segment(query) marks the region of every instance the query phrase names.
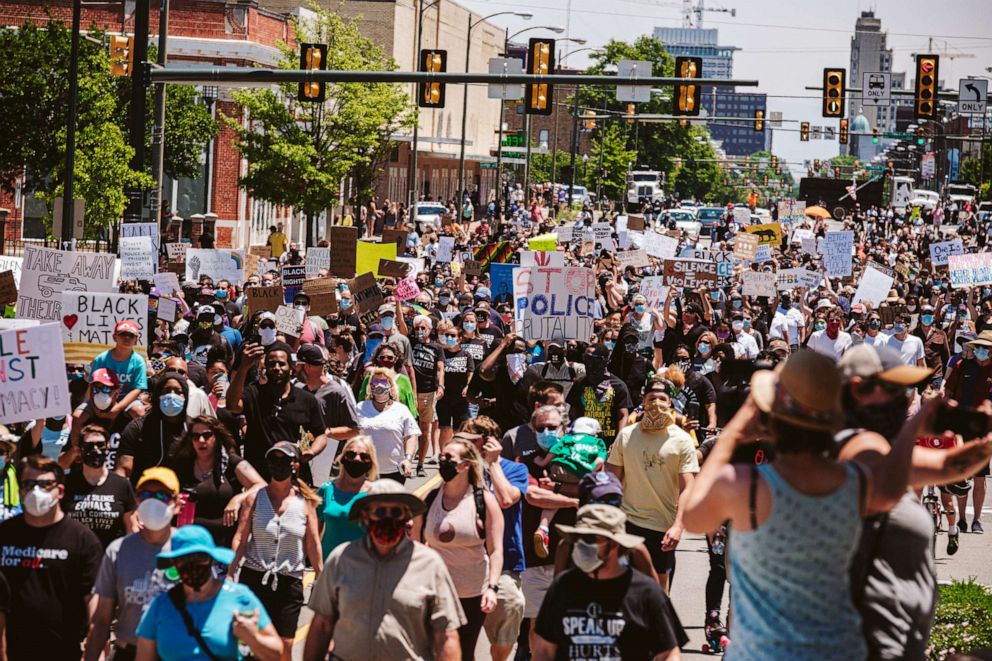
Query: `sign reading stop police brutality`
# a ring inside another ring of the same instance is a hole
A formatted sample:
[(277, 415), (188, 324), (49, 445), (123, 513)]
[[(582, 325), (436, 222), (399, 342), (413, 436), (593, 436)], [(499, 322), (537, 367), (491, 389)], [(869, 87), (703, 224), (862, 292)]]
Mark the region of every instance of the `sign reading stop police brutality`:
[(0, 331), (0, 374), (4, 375), (0, 382), (0, 423), (8, 424), (49, 417), (64, 416), (71, 412), (69, 395), (65, 372), (65, 361), (58, 324), (51, 323), (37, 326)]
[(593, 327), (596, 311), (595, 288), (595, 272), (591, 269), (575, 267), (552, 268), (538, 267), (525, 268), (521, 267), (514, 272), (513, 296), (516, 302), (515, 311), (516, 333), (526, 340), (545, 340), (556, 339), (588, 341), (593, 332)]

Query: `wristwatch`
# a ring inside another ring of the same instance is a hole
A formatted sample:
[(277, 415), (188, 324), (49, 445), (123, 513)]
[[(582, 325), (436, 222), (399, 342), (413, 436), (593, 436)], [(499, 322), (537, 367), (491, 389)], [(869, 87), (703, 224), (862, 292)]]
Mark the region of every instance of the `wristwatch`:
[(487, 589), (491, 590), (495, 593), (499, 593), (499, 586), (496, 584), (490, 584), (486, 585)]

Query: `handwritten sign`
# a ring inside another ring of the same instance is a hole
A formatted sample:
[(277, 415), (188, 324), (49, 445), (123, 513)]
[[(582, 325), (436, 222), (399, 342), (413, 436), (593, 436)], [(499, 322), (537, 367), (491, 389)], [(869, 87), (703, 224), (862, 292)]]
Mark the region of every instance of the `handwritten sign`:
[(13, 271), (4, 271), (0, 273), (0, 305), (17, 303), (17, 286)]
[(212, 249), (195, 249), (191, 248), (187, 250), (186, 267), (186, 280), (198, 281), (201, 275), (206, 275), (212, 278), (215, 283), (222, 278), (234, 283), (241, 283), (244, 279), (244, 255), (242, 250)]
[(417, 284), (415, 279), (410, 276), (399, 281), (396, 286), (394, 292), (396, 297), (400, 302), (415, 299), (421, 292)]
[(156, 312), (156, 319), (170, 323), (175, 323), (178, 318), (178, 305), (175, 299), (159, 297)]
[(650, 276), (642, 279), (640, 286), (639, 293), (645, 297), (647, 305), (649, 309), (660, 309), (667, 298), (670, 287), (663, 284), (663, 276)]
[(151, 243), (152, 248), (152, 252), (155, 257), (153, 261), (156, 266), (158, 262), (157, 257), (160, 251), (160, 239), (159, 228), (156, 222), (142, 223), (129, 223), (125, 222), (120, 225), (120, 234), (121, 244), (124, 238), (139, 237), (148, 237)]
[(182, 290), (176, 274), (171, 272), (163, 272), (157, 273), (153, 276), (153, 284), (158, 290), (161, 295), (168, 295)]
[(279, 305), (274, 313), (276, 330), (286, 335), (299, 338), (304, 320), (305, 312), (294, 307), (285, 305)]
[(962, 240), (960, 239), (954, 239), (952, 240), (930, 244), (929, 248), (932, 266), (943, 266), (948, 264), (948, 258), (953, 255), (961, 255), (965, 253)]
[(736, 206), (733, 210), (733, 219), (736, 224), (740, 226), (747, 226), (750, 222), (750, 210), (748, 207), (740, 206)]
[(356, 261), (359, 232), (358, 227), (332, 226), (330, 230), (330, 237), (329, 241), (331, 250), (330, 257), (330, 274), (340, 277), (349, 278), (354, 277), (356, 270)]
[(645, 231), (646, 227), (645, 217), (639, 215), (627, 215), (627, 229), (633, 231)]
[(520, 250), (520, 265), (525, 267), (540, 266), (544, 266), (557, 268), (565, 266), (565, 256), (563, 252), (555, 251), (544, 251)]
[(705, 260), (683, 259), (675, 259), (673, 260), (665, 260), (663, 271), (664, 283), (672, 287), (697, 289), (702, 286), (711, 287), (717, 283), (717, 266), (715, 262)]
[(574, 237), (574, 227), (571, 225), (561, 225), (556, 228), (556, 232), (557, 242), (565, 244), (570, 243)]
[(0, 331), (0, 370), (5, 376), (0, 382), (0, 423), (9, 424), (42, 418), (64, 416), (71, 412), (71, 408), (65, 369), (65, 359), (58, 324), (50, 323), (36, 326)]
[(396, 244), (399, 248), (406, 240), (409, 233), (405, 230), (385, 228), (387, 229), (383, 229), (382, 238), (382, 243), (389, 243)]
[(278, 307), (284, 303), (284, 288), (280, 285), (267, 286), (269, 287), (262, 286), (250, 287), (245, 290), (247, 297), (249, 309), (253, 312), (264, 311), (275, 312)]
[(126, 320), (134, 322), (138, 326), (139, 334), (136, 351), (147, 359), (148, 331), (148, 296), (110, 293), (62, 292), (62, 341), (66, 360), (73, 362), (90, 362), (103, 351), (114, 347), (113, 333), (117, 323)]
[(576, 267), (553, 268), (539, 267), (526, 268), (520, 267), (514, 274), (513, 294), (515, 301), (515, 316), (517, 333), (525, 340), (577, 340), (588, 341), (592, 334), (596, 311), (595, 292), (595, 270)]
[(643, 247), (646, 254), (659, 259), (670, 259), (675, 257), (679, 243), (678, 239), (651, 231), (644, 232), (644, 240)]
[(113, 291), (115, 282), (115, 269), (117, 258), (114, 254), (63, 251), (41, 247), (25, 246), (22, 267), (22, 273), (17, 302), (17, 318), (47, 320), (61, 323), (62, 291), (68, 291), (96, 293)]
[(319, 278), (312, 280), (308, 280), (303, 283), (303, 290), (310, 298), (310, 314), (322, 317), (338, 313), (337, 284), (333, 278)]
[(482, 271), (481, 265), (479, 261), (472, 259), (466, 259), (464, 262), (464, 267), (465, 275), (469, 277), (475, 276), (476, 277), (481, 277)]
[(20, 287), (21, 274), (22, 268), (22, 258), (18, 257), (6, 256), (0, 255), (0, 271), (11, 271), (16, 285)]
[(439, 238), (436, 261), (439, 263), (448, 263), (452, 262), (455, 238), (450, 236), (443, 236)]
[(813, 288), (817, 286), (822, 279), (822, 274), (818, 272), (802, 268), (792, 268), (781, 270), (777, 272), (777, 286), (780, 291), (786, 291), (798, 288)]
[(121, 279), (152, 280), (156, 270), (157, 258), (153, 250), (152, 239), (148, 236), (139, 235), (128, 237), (121, 236), (119, 240), (119, 248), (121, 260)]
[(823, 252), (823, 263), (828, 277), (841, 277), (850, 276), (852, 272), (852, 254), (854, 243), (854, 231), (839, 231), (837, 232), (827, 232), (824, 239), (822, 248)]
[(250, 246), (248, 254), (253, 255), (263, 260), (269, 260), (272, 256), (272, 248), (268, 245), (263, 246)]
[(398, 261), (387, 259), (380, 259), (378, 265), (378, 273), (380, 277), (395, 278), (402, 278), (407, 275), (409, 268), (407, 264)]
[(591, 225), (592, 238), (597, 247), (606, 247), (612, 245), (611, 237), (613, 232), (612, 226), (607, 222), (598, 222)]
[(868, 266), (865, 270), (859, 282), (859, 284), (853, 298), (853, 303), (859, 303), (863, 301), (867, 301), (874, 307), (878, 307), (879, 304), (886, 299), (893, 283), (893, 277), (870, 266)]
[(746, 296), (764, 296), (771, 297), (775, 296), (777, 279), (775, 272), (757, 271), (745, 271), (743, 274), (743, 284), (742, 293)]
[(168, 260), (179, 262), (185, 262), (186, 254), (190, 244), (184, 243), (166, 243), (166, 249)]
[(746, 232), (759, 237), (759, 245), (779, 245), (782, 241), (782, 227), (780, 223), (767, 223), (763, 224), (751, 225), (746, 228)]
[(760, 241), (759, 237), (753, 234), (738, 234), (734, 240), (734, 256), (746, 262), (752, 262), (756, 258), (758, 247)]
[(321, 270), (329, 270), (331, 257), (331, 247), (312, 247), (307, 249), (305, 259), (306, 279), (316, 278)]
[(351, 292), (361, 322), (367, 325), (375, 321), (378, 309), (384, 299), (374, 277), (371, 273), (364, 273), (348, 282), (348, 287)]
[(633, 250), (631, 251), (622, 251), (616, 254), (615, 257), (621, 269), (626, 269), (627, 267), (642, 268), (650, 266), (650, 260), (645, 250)]
[(948, 258), (949, 275), (952, 288), (970, 287), (980, 285), (992, 284), (992, 253), (988, 252), (973, 254), (951, 255)]

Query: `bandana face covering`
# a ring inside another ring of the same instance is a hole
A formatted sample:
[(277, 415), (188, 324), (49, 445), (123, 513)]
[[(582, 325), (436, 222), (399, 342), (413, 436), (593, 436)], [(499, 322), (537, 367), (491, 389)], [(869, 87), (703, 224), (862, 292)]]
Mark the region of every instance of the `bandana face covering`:
[(645, 406), (643, 417), (640, 424), (643, 431), (653, 432), (662, 431), (674, 423), (674, 417), (669, 408), (659, 400), (653, 400)]
[(386, 546), (394, 544), (398, 542), (405, 532), (406, 526), (406, 521), (402, 519), (392, 518), (385, 518), (370, 522), (368, 527), (371, 538), (376, 542), (382, 545)]

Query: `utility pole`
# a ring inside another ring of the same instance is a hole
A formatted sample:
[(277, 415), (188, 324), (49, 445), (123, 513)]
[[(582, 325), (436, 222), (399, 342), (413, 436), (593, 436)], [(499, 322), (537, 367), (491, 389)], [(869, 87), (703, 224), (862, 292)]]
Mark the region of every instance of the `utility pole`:
[(530, 199), (529, 188), (530, 161), (531, 155), (531, 114), (525, 113), (524, 129), (526, 149), (525, 153), (524, 176), (524, 183), (523, 187), (526, 200), (525, 203), (529, 204)]
[[(132, 78), (129, 125), (129, 142), (134, 152), (130, 164), (131, 169), (139, 172), (144, 170), (146, 112), (145, 89), (146, 62), (148, 58), (149, 20), (149, 0), (135, 0), (134, 46)], [(125, 222), (140, 222), (142, 214), (142, 191), (131, 189), (128, 193), (129, 199), (124, 218)]]
[(576, 181), (577, 153), (579, 149), (579, 129), (578, 125), (579, 103), (579, 86), (576, 85), (573, 98), (572, 117), (572, 129), (571, 152), (570, 166), (571, 174), (567, 204), (571, 206), (574, 187)]
[[(459, 172), (457, 197), (458, 203), (458, 212), (460, 217), (462, 210), (463, 200), (466, 193), (465, 178), (465, 146), (467, 126), (467, 116), (469, 85), (463, 85), (463, 98), (461, 124), (461, 135), (459, 157)], [(466, 34), (465, 73), (469, 72), (469, 65), (471, 46), (471, 33), (473, 26), (472, 15), (469, 11), (468, 20), (468, 26)]]
[(73, 0), (71, 47), (69, 67), (69, 93), (67, 117), (66, 150), (66, 168), (63, 187), (61, 240), (63, 249), (69, 248), (73, 234), (75, 137), (76, 131), (78, 100), (78, 74), (79, 44), (81, 25), (81, 0)]
[[(158, 83), (155, 88), (155, 96), (154, 123), (152, 131), (152, 172), (155, 183), (155, 193), (151, 201), (150, 209), (152, 221), (161, 227), (161, 216), (164, 174), (164, 148), (165, 124), (166, 83)], [(167, 64), (167, 38), (169, 15), (169, 0), (160, 0), (159, 21), (159, 33), (157, 62), (160, 66)]]

